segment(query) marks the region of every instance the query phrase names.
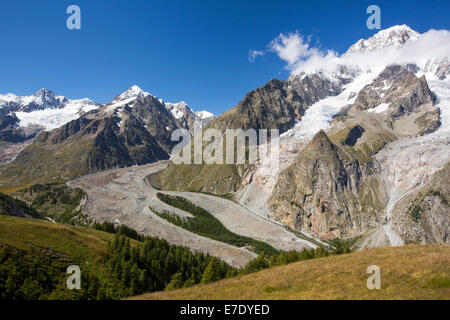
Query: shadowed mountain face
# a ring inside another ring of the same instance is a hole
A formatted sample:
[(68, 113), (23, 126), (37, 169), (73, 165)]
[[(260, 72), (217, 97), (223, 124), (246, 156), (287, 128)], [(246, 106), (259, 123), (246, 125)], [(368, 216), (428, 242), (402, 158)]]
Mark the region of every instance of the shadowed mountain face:
[(319, 132), (299, 154), (293, 164), (280, 174), (276, 185), (268, 202), (269, 209), (275, 218), (292, 227), (324, 238), (343, 237), (353, 237), (363, 233), (375, 226), (384, 224), (389, 219), (384, 212), (389, 199), (387, 182), (382, 171), (382, 164), (374, 157), (386, 144), (403, 137), (415, 137), (426, 132), (434, 132), (439, 126), (439, 109), (433, 106), (436, 97), (429, 88), (425, 77), (418, 78), (405, 67), (395, 65), (387, 67), (371, 84), (365, 86), (359, 93), (354, 104), (336, 116), (332, 122), (327, 135), (324, 131)]
[(16, 143), (23, 142), (34, 137), (39, 130), (40, 132), (40, 128), (36, 128), (34, 131), (33, 128), (20, 128), (18, 125), (20, 120), (13, 114), (2, 114), (0, 109), (0, 142), (5, 142)]
[(164, 106), (154, 96), (145, 96), (124, 104), (110, 104), (88, 113), (78, 119), (72, 121), (61, 127), (50, 132), (44, 132), (28, 147), (19, 154), (15, 161), (0, 168), (0, 180), (33, 183), (55, 181), (65, 181), (88, 173), (115, 167), (124, 167), (144, 164), (169, 158), (169, 153), (173, 144), (170, 140), (170, 133), (179, 126)]
[[(330, 238), (353, 235), (361, 231), (362, 225), (368, 223), (376, 217), (376, 209), (380, 209), (386, 197), (374, 181), (376, 167), (372, 162), (364, 163), (348, 155), (337, 145), (330, 140), (324, 131), (320, 131), (301, 152), (293, 164), (280, 174), (272, 195), (268, 202), (269, 209), (273, 214), (275, 218), (292, 227), (325, 238)], [(370, 205), (366, 205), (362, 202), (367, 196), (370, 200)], [(363, 211), (365, 216), (361, 216)]]
[[(63, 181), (88, 173), (111, 168), (144, 164), (169, 158), (169, 154), (176, 143), (171, 141), (171, 133), (180, 127), (193, 131), (194, 121), (200, 121), (204, 126), (213, 119), (214, 115), (205, 111), (194, 113), (186, 103), (166, 103), (136, 86), (118, 95), (109, 103), (103, 106), (95, 103), (88, 99), (71, 100), (55, 95), (49, 90), (43, 89), (31, 96), (20, 97), (12, 94), (0, 95), (0, 165), (10, 163), (0, 169), (0, 181), (7, 183), (14, 181), (38, 182)], [(42, 130), (46, 130), (33, 143), (34, 139)]]
[(5, 195), (0, 192), (0, 215), (3, 215), (24, 218), (30, 218), (43, 219), (35, 210), (30, 207), (25, 203), (21, 201)]
[(317, 101), (326, 97), (339, 94), (345, 81), (341, 78), (339, 82), (333, 82), (317, 73), (312, 75), (303, 75), (292, 77), (285, 81), (277, 79), (273, 79), (258, 89), (251, 91), (241, 100), (237, 106), (221, 115), (211, 122), (210, 127), (221, 129), (222, 131), (226, 129), (270, 129), (279, 129), (281, 134), (294, 126), (296, 121), (299, 121), (307, 108)]
[[(217, 128), (223, 132), (227, 129), (256, 129), (278, 129), (282, 133), (293, 127), (295, 123), (301, 120), (306, 109), (311, 105), (321, 99), (339, 94), (348, 79), (341, 78), (337, 81), (332, 81), (320, 74), (307, 75), (301, 74), (285, 81), (276, 79), (271, 80), (263, 86), (246, 94), (237, 106), (214, 119), (206, 128)], [(248, 165), (178, 165), (170, 164), (168, 168), (158, 175), (159, 184), (164, 188), (172, 190), (179, 190), (202, 191), (223, 194), (235, 191), (239, 188), (241, 180), (247, 169)]]

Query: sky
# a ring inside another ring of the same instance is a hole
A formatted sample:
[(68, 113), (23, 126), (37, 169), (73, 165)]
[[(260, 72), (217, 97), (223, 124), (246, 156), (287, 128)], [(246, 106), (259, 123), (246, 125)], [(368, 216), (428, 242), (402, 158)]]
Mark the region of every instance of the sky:
[[(375, 4), (381, 8), (381, 29), (400, 24), (406, 24), (420, 33), (433, 29), (450, 29), (450, 1), (403, 1), (347, 1), (343, 0), (325, 1), (271, 1), (167, 0), (161, 1), (139, 0), (116, 1), (112, 0), (37, 0), (2, 1), (0, 8), (0, 37), (2, 44), (0, 52), (0, 94), (30, 95), (44, 87), (72, 99), (87, 97), (101, 103), (106, 103), (133, 85), (138, 85), (144, 90), (168, 102), (186, 101), (194, 110), (207, 110), (217, 115), (235, 106), (249, 91), (261, 86), (272, 78), (286, 79), (291, 71), (283, 60), (271, 48), (280, 35), (298, 34), (310, 41), (309, 45), (322, 51), (331, 50), (340, 55), (359, 39), (369, 37), (379, 30), (368, 30), (366, 25), (368, 5)], [(74, 4), (81, 8), (81, 30), (70, 30), (66, 27), (67, 7)], [(248, 53), (261, 51), (266, 54), (251, 57)]]

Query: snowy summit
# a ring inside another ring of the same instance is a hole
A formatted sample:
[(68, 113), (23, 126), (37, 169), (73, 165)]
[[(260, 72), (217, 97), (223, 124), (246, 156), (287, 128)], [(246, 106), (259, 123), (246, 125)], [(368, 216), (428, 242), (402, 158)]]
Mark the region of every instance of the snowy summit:
[(373, 36), (367, 39), (361, 39), (351, 46), (346, 53), (357, 52), (362, 52), (371, 51), (382, 48), (394, 45), (394, 46), (399, 47), (403, 45), (410, 40), (414, 41), (418, 39), (420, 35), (419, 33), (413, 30), (407, 25), (397, 25), (380, 31)]

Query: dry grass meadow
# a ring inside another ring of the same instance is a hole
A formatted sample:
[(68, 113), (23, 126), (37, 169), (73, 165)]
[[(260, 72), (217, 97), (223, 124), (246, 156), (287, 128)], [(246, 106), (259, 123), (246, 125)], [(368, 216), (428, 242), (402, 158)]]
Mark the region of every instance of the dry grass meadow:
[[(206, 285), (202, 284), (188, 288), (171, 291), (156, 292), (131, 298), (155, 300), (164, 299), (175, 300), (184, 299), (188, 300), (221, 299), (225, 300), (256, 299), (268, 300), (277, 299), (297, 300), (314, 299), (359, 299), (363, 300), (380, 299), (450, 299), (450, 246), (434, 245), (409, 245), (401, 247), (388, 247), (368, 249), (354, 253), (298, 262), (287, 265), (264, 270), (253, 274), (227, 279)], [(370, 275), (366, 273), (368, 265), (378, 265), (381, 269), (381, 290), (369, 290), (366, 285), (367, 279)]]

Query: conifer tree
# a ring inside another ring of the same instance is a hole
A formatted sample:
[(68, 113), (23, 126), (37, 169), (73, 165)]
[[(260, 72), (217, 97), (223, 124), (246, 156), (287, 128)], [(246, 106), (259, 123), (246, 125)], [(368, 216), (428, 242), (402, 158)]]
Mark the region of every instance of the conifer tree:
[(210, 261), (204, 272), (202, 276), (201, 282), (204, 283), (208, 283), (219, 280), (223, 278), (223, 270), (222, 265), (219, 259), (212, 257)]

